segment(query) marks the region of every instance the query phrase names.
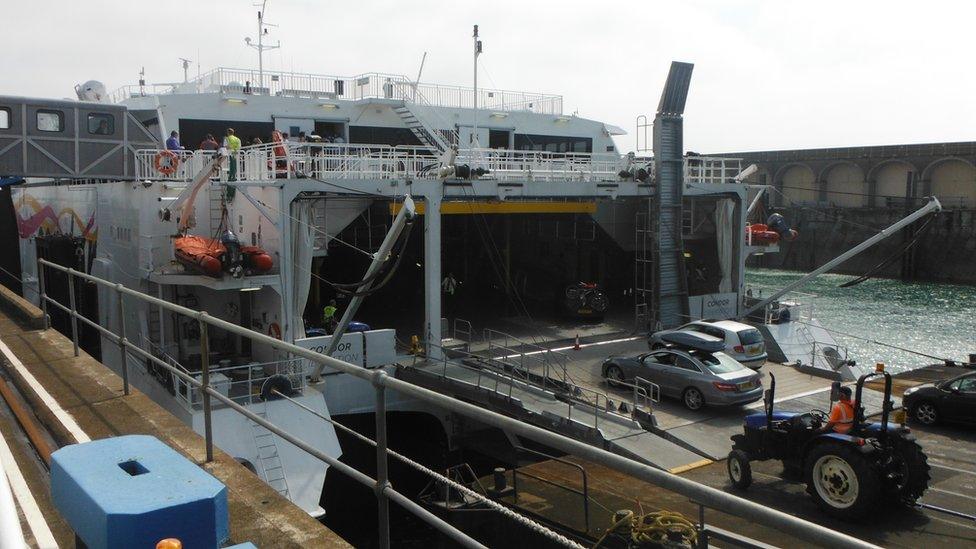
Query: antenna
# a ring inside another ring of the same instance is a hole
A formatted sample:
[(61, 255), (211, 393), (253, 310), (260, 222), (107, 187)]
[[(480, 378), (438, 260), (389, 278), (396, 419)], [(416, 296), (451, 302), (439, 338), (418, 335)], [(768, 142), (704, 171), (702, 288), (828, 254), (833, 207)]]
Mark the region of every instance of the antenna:
[(184, 83), (188, 83), (188, 71), (189, 67), (192, 62), (191, 60), (184, 58), (178, 58), (182, 62), (182, 66), (184, 73)]
[(474, 67), (473, 90), (473, 111), (474, 119), (471, 140), (471, 148), (479, 148), (477, 131), (478, 133), (478, 97), (477, 78), (478, 58), (482, 51), (482, 42), (479, 38), (479, 30), (478, 25), (474, 25), (473, 33), (474, 49)]
[(139, 73), (139, 81), (138, 79), (140, 90), (140, 96), (145, 96), (145, 92), (144, 90), (146, 81), (145, 80), (145, 70), (143, 65)]
[(251, 4), (256, 7), (260, 6), (260, 10), (257, 14), (258, 19), (257, 44), (253, 44), (251, 37), (245, 37), (245, 41), (246, 45), (257, 50), (259, 59), (259, 88), (264, 90), (263, 67), (263, 51), (281, 48), (279, 40), (276, 45), (265, 45), (263, 42), (264, 37), (268, 34), (268, 27), (277, 27), (277, 25), (266, 23), (264, 20), (266, 9), (267, 0), (263, 0), (260, 4)]

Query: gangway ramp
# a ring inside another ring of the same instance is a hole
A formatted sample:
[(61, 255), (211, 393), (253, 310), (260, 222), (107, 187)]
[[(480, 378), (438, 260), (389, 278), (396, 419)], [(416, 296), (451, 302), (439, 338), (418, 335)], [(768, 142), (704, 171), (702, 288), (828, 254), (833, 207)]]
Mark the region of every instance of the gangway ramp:
[(679, 470), (702, 461), (702, 456), (649, 430), (653, 422), (653, 415), (646, 405), (633, 409), (633, 402), (626, 403), (626, 411), (620, 411), (618, 401), (584, 387), (563, 385), (557, 380), (551, 379), (544, 382), (534, 376), (525, 376), (471, 361), (447, 360), (418, 360), (413, 364), (397, 368), (397, 377), (413, 383), (498, 412), (665, 470)]

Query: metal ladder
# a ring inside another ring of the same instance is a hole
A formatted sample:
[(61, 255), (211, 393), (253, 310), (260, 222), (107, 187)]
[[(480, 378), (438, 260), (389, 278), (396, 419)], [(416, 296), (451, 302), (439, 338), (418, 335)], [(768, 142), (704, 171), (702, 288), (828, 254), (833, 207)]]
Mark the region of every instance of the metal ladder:
[[(209, 191), (209, 205), (210, 227), (210, 234), (213, 235), (216, 233), (216, 229), (220, 224), (222, 213), (222, 201), (223, 189), (219, 184), (215, 185), (211, 184)], [(216, 235), (216, 238), (220, 238), (220, 235)]]
[(312, 207), (312, 219), (313, 225), (316, 229), (313, 234), (313, 249), (320, 250), (326, 250), (330, 239), (326, 233), (327, 211), (327, 204), (326, 199), (314, 199)]
[[(285, 473), (280, 458), (274, 434), (255, 421), (249, 419), (258, 454), (257, 459), (263, 473), (266, 483), (284, 497), (290, 498), (290, 493)], [(265, 409), (255, 411), (256, 415), (267, 421), (266, 402)]]

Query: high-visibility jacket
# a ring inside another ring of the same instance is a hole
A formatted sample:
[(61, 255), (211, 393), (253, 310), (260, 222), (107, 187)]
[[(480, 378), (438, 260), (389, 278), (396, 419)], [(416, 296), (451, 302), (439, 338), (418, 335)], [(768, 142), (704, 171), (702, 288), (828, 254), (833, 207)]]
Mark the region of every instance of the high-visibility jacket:
[(853, 426), (855, 411), (854, 404), (850, 401), (841, 400), (835, 404), (831, 411), (829, 421), (834, 423), (833, 430), (838, 433), (847, 434)]
[(323, 318), (325, 321), (329, 321), (333, 319), (337, 311), (337, 307), (330, 305), (323, 308)]

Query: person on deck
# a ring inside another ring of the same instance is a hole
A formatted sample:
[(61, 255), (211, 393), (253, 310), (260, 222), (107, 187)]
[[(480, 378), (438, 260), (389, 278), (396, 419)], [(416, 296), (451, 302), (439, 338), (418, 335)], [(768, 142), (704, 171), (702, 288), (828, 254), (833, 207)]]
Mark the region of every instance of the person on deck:
[(850, 387), (844, 386), (839, 388), (839, 399), (832, 409), (827, 423), (820, 428), (820, 432), (830, 432), (831, 430), (840, 434), (847, 434), (853, 427), (856, 405), (851, 399), (852, 391)]
[(329, 301), (328, 305), (323, 308), (323, 327), (330, 333), (332, 333), (336, 327), (337, 321), (335, 317), (338, 310), (336, 305), (336, 301), (333, 299)]
[(447, 275), (443, 280), (441, 284), (445, 299), (444, 308), (446, 313), (450, 316), (455, 312), (455, 294), (459, 284), (452, 272), (449, 271)]
[(175, 130), (171, 132), (170, 137), (166, 141), (166, 146), (167, 150), (178, 151), (182, 150), (185, 148), (180, 144), (179, 133)]
[(199, 144), (199, 149), (203, 151), (217, 151), (220, 146), (216, 141), (212, 134), (207, 134), (204, 140)]
[[(228, 149), (229, 155), (229, 166), (228, 181), (237, 181), (237, 154), (241, 147), (241, 141), (235, 134), (235, 130), (229, 127), (226, 131), (226, 136), (224, 140), (224, 146)], [(227, 195), (232, 195), (229, 191)]]

